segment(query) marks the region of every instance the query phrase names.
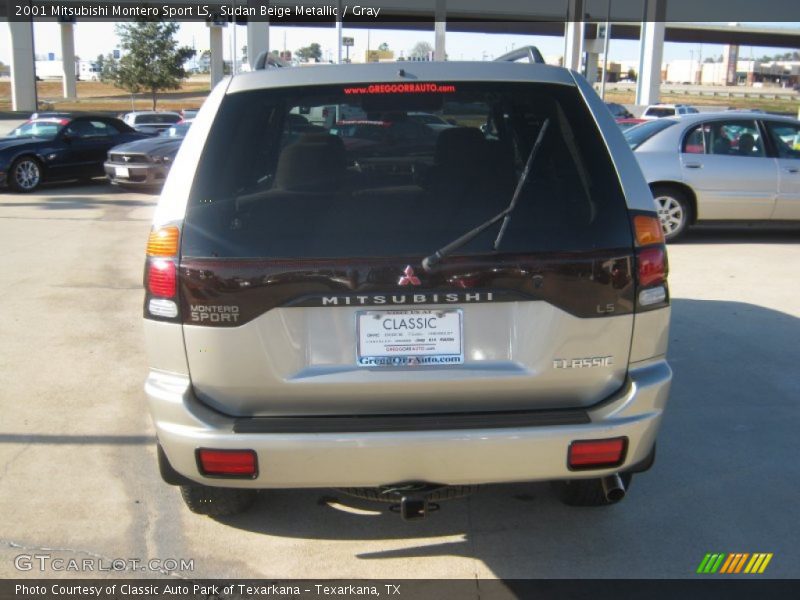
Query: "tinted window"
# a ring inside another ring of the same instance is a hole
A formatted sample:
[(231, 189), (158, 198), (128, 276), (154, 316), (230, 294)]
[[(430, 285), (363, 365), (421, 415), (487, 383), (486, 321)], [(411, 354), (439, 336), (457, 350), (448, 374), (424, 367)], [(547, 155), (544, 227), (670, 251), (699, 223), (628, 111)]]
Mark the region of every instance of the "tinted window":
[(58, 132), (62, 129), (64, 121), (42, 120), (35, 120), (23, 124), (13, 130), (9, 133), (9, 137), (24, 137), (31, 136), (45, 138), (52, 138), (56, 136)]
[(732, 120), (730, 121), (714, 121), (701, 124), (691, 130), (684, 140), (684, 152), (694, 152), (726, 156), (759, 157), (765, 156), (763, 140), (754, 120)]
[(705, 138), (703, 133), (704, 125), (700, 124), (689, 130), (684, 139), (682, 148), (682, 152), (693, 154), (705, 154)]
[(800, 158), (800, 125), (781, 122), (773, 122), (767, 121), (766, 125), (776, 147), (779, 157), (784, 158)]
[(675, 116), (675, 108), (653, 107), (646, 110), (646, 116), (653, 117), (662, 118), (660, 117)]
[(162, 113), (164, 114), (149, 114), (137, 115), (135, 118), (135, 124), (148, 124), (152, 123), (159, 124), (169, 124), (176, 123), (181, 120), (180, 115), (176, 114)]
[(656, 134), (674, 125), (676, 121), (668, 120), (655, 120), (640, 124), (625, 131), (624, 136), (632, 149), (636, 149)]
[(95, 131), (95, 135), (102, 136), (118, 135), (120, 132), (117, 128), (105, 121), (91, 121), (91, 124)]
[[(339, 87), (263, 90), (235, 93), (224, 98), (196, 171), (184, 225), (182, 253), (186, 256), (241, 257), (365, 257), (426, 256), (506, 209), (537, 135), (547, 121), (548, 131), (498, 252), (567, 251), (630, 247), (631, 239), (625, 204), (614, 169), (593, 119), (574, 88), (526, 84), (439, 84), (438, 91), (423, 93), (391, 93), (396, 84), (366, 88)], [(339, 114), (365, 114), (367, 119), (335, 123), (330, 128), (298, 122), (299, 107), (341, 106)], [(455, 254), (491, 254), (499, 226), (492, 227)], [(454, 119), (458, 125), (435, 131), (409, 118), (409, 112), (419, 111)], [(479, 128), (490, 120), (494, 139), (488, 139)]]
[(626, 118), (629, 114), (626, 108), (620, 104), (614, 103), (605, 103), (614, 117), (619, 118)]

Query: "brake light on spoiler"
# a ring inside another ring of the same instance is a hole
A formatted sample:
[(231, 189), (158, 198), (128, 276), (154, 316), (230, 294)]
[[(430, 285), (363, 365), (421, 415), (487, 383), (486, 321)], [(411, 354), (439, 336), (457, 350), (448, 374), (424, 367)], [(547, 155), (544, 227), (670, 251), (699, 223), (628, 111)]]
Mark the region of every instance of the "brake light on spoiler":
[(669, 302), (667, 282), (668, 264), (664, 235), (658, 216), (637, 214), (633, 218), (633, 228), (635, 237), (636, 253), (637, 309), (648, 310), (667, 306)]
[(177, 299), (177, 259), (179, 247), (180, 232), (177, 226), (154, 227), (149, 236), (146, 253), (147, 255), (144, 284), (146, 292), (146, 316), (170, 320), (176, 319), (179, 314)]

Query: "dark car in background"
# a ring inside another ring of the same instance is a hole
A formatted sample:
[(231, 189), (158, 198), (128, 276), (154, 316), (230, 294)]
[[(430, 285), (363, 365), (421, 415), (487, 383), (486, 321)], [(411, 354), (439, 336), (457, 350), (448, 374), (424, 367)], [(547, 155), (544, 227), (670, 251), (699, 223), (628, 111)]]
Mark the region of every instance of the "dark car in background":
[(112, 117), (87, 114), (72, 116), (64, 113), (59, 116), (33, 118), (11, 131), (8, 136), (0, 139), (0, 187), (7, 186), (16, 192), (32, 192), (44, 181), (73, 180), (87, 180), (103, 174), (103, 162), (109, 149), (120, 144), (146, 138), (146, 134), (137, 132), (120, 120)]
[(625, 119), (629, 119), (635, 116), (629, 111), (621, 104), (612, 102), (605, 102), (606, 105), (616, 120)]
[(104, 165), (105, 173), (112, 184), (127, 188), (154, 189), (160, 187), (163, 183), (180, 146), (190, 126), (190, 122), (171, 126), (157, 136), (128, 143), (112, 148), (108, 154), (108, 159)]

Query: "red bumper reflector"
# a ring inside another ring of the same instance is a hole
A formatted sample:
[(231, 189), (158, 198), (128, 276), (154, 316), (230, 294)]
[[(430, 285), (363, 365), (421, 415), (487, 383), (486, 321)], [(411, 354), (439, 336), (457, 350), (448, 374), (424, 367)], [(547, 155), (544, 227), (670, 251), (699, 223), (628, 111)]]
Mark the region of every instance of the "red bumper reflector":
[(257, 473), (257, 461), (255, 452), (251, 450), (222, 450), (200, 449), (197, 453), (199, 467), (202, 474), (214, 476), (228, 476), (255, 477)]
[(594, 468), (618, 466), (623, 462), (628, 438), (614, 438), (612, 439), (575, 441), (570, 445), (568, 455), (568, 465), (571, 469)]
[(176, 290), (176, 271), (175, 264), (170, 260), (152, 260), (148, 269), (148, 288), (151, 294), (158, 297), (171, 298), (175, 296)]

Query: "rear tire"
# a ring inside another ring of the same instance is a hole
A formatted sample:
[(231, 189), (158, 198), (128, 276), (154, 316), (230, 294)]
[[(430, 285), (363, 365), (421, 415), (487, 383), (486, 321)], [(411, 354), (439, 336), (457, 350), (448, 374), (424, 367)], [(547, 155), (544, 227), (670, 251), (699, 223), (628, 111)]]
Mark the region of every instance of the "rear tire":
[(189, 509), (194, 513), (213, 517), (220, 516), (228, 516), (242, 513), (251, 507), (257, 498), (257, 491), (248, 489), (221, 488), (197, 485), (186, 485), (180, 486), (182, 498)]
[[(618, 503), (621, 500), (611, 501), (606, 499), (600, 479), (589, 479), (558, 481), (553, 483), (557, 495), (562, 502), (569, 506), (588, 507), (607, 506)], [(633, 475), (630, 473), (619, 473), (627, 491), (631, 483)]]
[(666, 241), (673, 241), (683, 234), (691, 222), (693, 217), (691, 204), (685, 193), (678, 188), (667, 186), (658, 186), (652, 189), (656, 207)]

